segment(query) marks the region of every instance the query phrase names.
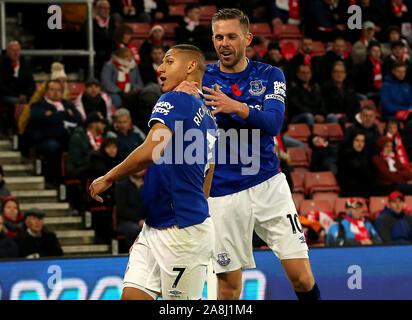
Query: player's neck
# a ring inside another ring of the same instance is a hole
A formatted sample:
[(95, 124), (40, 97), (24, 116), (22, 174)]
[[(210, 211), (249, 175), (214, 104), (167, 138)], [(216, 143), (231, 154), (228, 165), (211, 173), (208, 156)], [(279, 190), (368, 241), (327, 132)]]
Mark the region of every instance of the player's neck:
[(192, 81), (198, 83), (197, 88), (201, 90), (202, 90), (202, 78), (196, 75), (189, 74), (187, 77), (186, 81)]
[(219, 60), (219, 67), (220, 71), (227, 73), (238, 73), (243, 71), (247, 68), (248, 64), (248, 60), (244, 56), (243, 58), (239, 60), (239, 62), (235, 65), (231, 67), (225, 67)]

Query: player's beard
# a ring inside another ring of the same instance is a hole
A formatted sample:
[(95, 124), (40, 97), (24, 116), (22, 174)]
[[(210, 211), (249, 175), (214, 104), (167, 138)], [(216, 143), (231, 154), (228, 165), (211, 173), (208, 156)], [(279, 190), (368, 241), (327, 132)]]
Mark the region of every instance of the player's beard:
[(234, 67), (235, 66), (240, 62), (243, 57), (242, 53), (240, 52), (234, 52), (233, 56), (234, 56), (233, 60), (231, 61), (225, 61), (222, 59), (221, 58), (223, 55), (221, 53), (217, 52), (217, 55), (218, 53), (220, 64), (221, 62), (224, 67), (229, 69)]

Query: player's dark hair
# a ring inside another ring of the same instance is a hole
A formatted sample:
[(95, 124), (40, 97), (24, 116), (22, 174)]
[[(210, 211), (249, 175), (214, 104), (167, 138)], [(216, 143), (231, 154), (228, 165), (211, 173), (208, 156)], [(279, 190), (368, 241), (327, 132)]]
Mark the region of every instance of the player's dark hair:
[(198, 68), (200, 72), (201, 70), (202, 75), (202, 77), (205, 72), (206, 68), (206, 60), (204, 55), (201, 50), (197, 47), (193, 45), (187, 44), (180, 44), (173, 46), (171, 49), (182, 51), (191, 55), (198, 63)]
[(240, 26), (244, 29), (245, 33), (249, 32), (249, 26), (250, 24), (248, 16), (245, 13), (238, 9), (234, 8), (224, 8), (215, 13), (211, 21), (212, 27), (213, 30), (214, 23), (219, 20), (228, 20), (237, 19), (239, 22)]

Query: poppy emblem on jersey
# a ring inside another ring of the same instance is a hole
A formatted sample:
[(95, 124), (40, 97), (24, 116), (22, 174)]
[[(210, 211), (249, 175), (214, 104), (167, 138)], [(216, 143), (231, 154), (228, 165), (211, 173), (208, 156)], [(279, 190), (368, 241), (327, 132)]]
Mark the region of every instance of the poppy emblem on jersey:
[(220, 253), (222, 254), (218, 254), (218, 258), (217, 261), (219, 264), (219, 265), (223, 266), (227, 266), (231, 261), (232, 260), (228, 257), (227, 253)]
[(250, 86), (249, 93), (256, 96), (259, 96), (265, 92), (266, 88), (267, 87), (263, 86), (262, 80), (255, 80), (250, 82)]
[(232, 93), (236, 96), (241, 96), (242, 93), (238, 85), (236, 84), (235, 84), (231, 86), (232, 90)]

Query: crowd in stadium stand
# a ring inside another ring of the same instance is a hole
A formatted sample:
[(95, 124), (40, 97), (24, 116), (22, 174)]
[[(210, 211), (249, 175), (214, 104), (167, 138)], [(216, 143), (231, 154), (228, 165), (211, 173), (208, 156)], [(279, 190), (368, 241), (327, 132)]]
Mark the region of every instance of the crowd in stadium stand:
[[(179, 43), (191, 43), (201, 48), (209, 63), (217, 60), (212, 43), (210, 21), (214, 12), (223, 7), (237, 7), (248, 13), (254, 38), (247, 50), (247, 58), (276, 66), (284, 71), (287, 83), (286, 115), (282, 132), (275, 138), (276, 152), (280, 158), (282, 171), (286, 173), (309, 245), (332, 246), (406, 242), (412, 243), (412, 201), (408, 202), (412, 194), (412, 118), (409, 113), (412, 108), (412, 0), (257, 0), (221, 1), (199, 0), (188, 1), (170, 0), (100, 0), (94, 2), (93, 33), (95, 56), (95, 72), (80, 81), (83, 89), (73, 95), (68, 86), (67, 73), (87, 70), (86, 60), (78, 57), (63, 57), (56, 61), (49, 57), (22, 57), (20, 39), (11, 39), (0, 59), (0, 99), (2, 136), (9, 138), (18, 133), (20, 152), (30, 160), (41, 159), (47, 184), (52, 188), (63, 182), (68, 187), (68, 199), (75, 213), (81, 215), (91, 210), (98, 243), (109, 243), (111, 238), (125, 236), (129, 245), (140, 231), (146, 213), (139, 200), (145, 172), (128, 177), (105, 192), (103, 205), (93, 201), (87, 196), (87, 188), (91, 181), (121, 161), (144, 140), (148, 131), (147, 123), (153, 106), (161, 94), (160, 79), (156, 70), (169, 47)], [(62, 4), (63, 30), (52, 31), (33, 21), (33, 8), (42, 16), (43, 5), (27, 6), (19, 4), (18, 8), (10, 5), (10, 15), (21, 13), (24, 32), (35, 34), (35, 49), (87, 49), (87, 10), (84, 4)], [(24, 217), (21, 212), (10, 217), (6, 201), (2, 206), (3, 221), (9, 233), (24, 229)], [(361, 28), (349, 28), (349, 20), (355, 21), (347, 7), (357, 4), (362, 9)], [(49, 81), (35, 84), (33, 72), (50, 72)], [(0, 192), (7, 197), (6, 178), (0, 171)], [(324, 172), (332, 173), (335, 182), (322, 185), (322, 176)], [(318, 172), (319, 186), (310, 184), (311, 172)], [(255, 235), (254, 246), (262, 248), (266, 245)], [(382, 207), (373, 207), (375, 197), (381, 199)], [(0, 233), (0, 245), (4, 247), (4, 232)], [(342, 199), (344, 206), (337, 207), (338, 199)], [(304, 160), (295, 158), (297, 154), (303, 155)], [(312, 207), (303, 206), (312, 200)]]

